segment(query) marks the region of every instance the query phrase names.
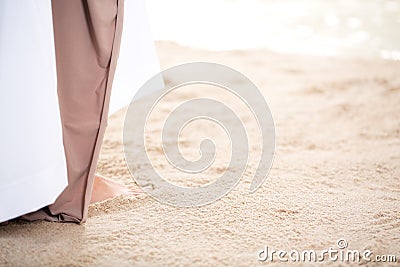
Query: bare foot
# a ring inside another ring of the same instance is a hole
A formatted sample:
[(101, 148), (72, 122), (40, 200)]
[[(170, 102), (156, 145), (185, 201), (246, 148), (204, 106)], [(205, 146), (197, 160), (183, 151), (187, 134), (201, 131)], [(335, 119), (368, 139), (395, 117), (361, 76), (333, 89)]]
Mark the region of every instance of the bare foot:
[(120, 195), (132, 195), (136, 196), (141, 194), (144, 192), (137, 186), (127, 186), (99, 175), (95, 175), (92, 194), (91, 199), (91, 203), (100, 202), (109, 199), (113, 198)]

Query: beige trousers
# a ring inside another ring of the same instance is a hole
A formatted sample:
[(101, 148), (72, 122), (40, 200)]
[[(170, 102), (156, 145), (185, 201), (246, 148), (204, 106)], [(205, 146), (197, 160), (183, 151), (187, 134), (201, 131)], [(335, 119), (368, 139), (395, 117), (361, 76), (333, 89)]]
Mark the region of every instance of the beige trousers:
[(69, 185), (53, 204), (33, 213), (22, 216), (23, 220), (45, 220), (63, 222), (76, 222), (80, 223), (86, 221), (92, 190), (96, 166), (107, 122), (111, 88), (117, 60), (122, 30), (123, 8), (123, 0), (53, 0), (52, 4), (55, 41), (59, 101), (63, 133), (63, 139), (67, 165)]

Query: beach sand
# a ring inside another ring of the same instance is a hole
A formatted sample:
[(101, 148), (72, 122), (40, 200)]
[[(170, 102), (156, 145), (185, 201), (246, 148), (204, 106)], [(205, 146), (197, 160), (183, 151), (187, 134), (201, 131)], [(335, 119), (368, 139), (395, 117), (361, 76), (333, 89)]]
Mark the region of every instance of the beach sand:
[[(41, 222), (29, 223), (13, 223), (0, 227), (0, 266), (72, 265), (77, 266), (168, 266), (254, 266), (268, 264), (257, 260), (257, 252), (266, 246), (276, 250), (323, 250), (336, 247), (338, 239), (345, 239), (352, 250), (371, 249), (375, 254), (395, 254), (400, 259), (400, 63), (380, 60), (342, 59), (278, 54), (263, 50), (218, 52), (197, 50), (166, 42), (157, 42), (157, 49), (163, 69), (185, 62), (208, 61), (224, 64), (238, 70), (250, 78), (260, 89), (269, 103), (276, 125), (276, 151), (274, 163), (267, 179), (260, 189), (253, 194), (248, 192), (259, 146), (256, 127), (248, 113), (243, 111), (243, 119), (249, 126), (249, 135), (255, 143), (250, 143), (251, 160), (248, 169), (236, 188), (223, 198), (209, 205), (198, 208), (178, 208), (161, 204), (145, 194), (137, 198), (124, 196), (90, 206), (88, 222), (82, 225)], [(111, 116), (97, 170), (101, 174), (126, 184), (134, 183), (125, 164), (122, 152), (122, 126), (124, 111)], [(185, 176), (171, 172), (171, 182), (187, 185), (200, 185), (213, 180), (225, 170), (221, 159), (201, 179), (188, 181)], [(190, 157), (197, 150), (196, 135), (188, 135), (181, 145)], [(167, 167), (162, 154), (154, 142), (153, 154), (155, 165), (162, 169)], [(184, 99), (183, 95), (166, 103), (158, 121), (169, 107)], [(160, 125), (153, 128), (155, 135), (160, 134)], [(227, 151), (223, 149), (218, 156), (223, 158)], [(219, 132), (210, 126), (210, 133)], [(326, 261), (324, 265), (337, 263)], [(243, 108), (237, 103), (238, 111)], [(193, 96), (201, 92), (194, 91)]]

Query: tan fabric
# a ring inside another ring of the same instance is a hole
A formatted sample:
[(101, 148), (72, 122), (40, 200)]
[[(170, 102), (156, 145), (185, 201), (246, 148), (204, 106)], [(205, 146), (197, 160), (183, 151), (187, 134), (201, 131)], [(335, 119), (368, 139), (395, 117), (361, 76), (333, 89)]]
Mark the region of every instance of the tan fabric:
[(53, 0), (52, 2), (56, 55), (59, 103), (63, 128), (63, 138), (67, 164), (69, 185), (58, 198), (55, 203), (36, 212), (23, 216), (22, 219), (29, 220), (39, 220), (81, 222), (86, 221), (88, 208), (90, 201), (96, 166), (108, 116), (108, 107), (122, 31), (123, 7), (123, 0)]

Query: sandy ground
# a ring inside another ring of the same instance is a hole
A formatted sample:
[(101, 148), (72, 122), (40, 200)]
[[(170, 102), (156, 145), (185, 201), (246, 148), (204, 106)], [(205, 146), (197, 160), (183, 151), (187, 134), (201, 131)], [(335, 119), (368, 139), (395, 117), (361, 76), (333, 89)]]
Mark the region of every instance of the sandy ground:
[[(225, 64), (242, 72), (258, 85), (270, 105), (275, 120), (277, 141), (275, 160), (268, 179), (256, 193), (249, 195), (250, 177), (256, 165), (253, 157), (245, 174), (235, 189), (221, 200), (200, 208), (177, 208), (161, 204), (146, 195), (137, 198), (121, 197), (91, 206), (88, 222), (82, 225), (41, 222), (22, 224), (12, 223), (0, 228), (0, 266), (74, 265), (173, 266), (251, 266), (271, 264), (257, 260), (257, 252), (267, 246), (276, 250), (322, 250), (336, 247), (337, 240), (343, 238), (348, 242), (348, 248), (354, 250), (371, 249), (375, 254), (395, 254), (400, 262), (400, 64), (395, 62), (340, 59), (282, 55), (260, 50), (256, 51), (210, 52), (181, 47), (170, 43), (158, 43), (157, 47), (163, 69), (180, 63), (194, 61), (210, 61)], [(124, 111), (112, 116), (97, 170), (104, 175), (127, 184), (132, 184), (122, 153), (121, 136)], [(223, 160), (217, 162), (202, 179), (189, 180), (183, 175), (171, 173), (170, 180), (178, 184), (201, 185), (214, 179), (224, 171)], [(197, 146), (196, 135), (188, 135), (181, 144), (188, 157), (194, 154), (189, 151)], [(155, 141), (153, 151), (155, 165), (162, 169), (167, 168)], [(248, 123), (249, 136), (256, 135), (257, 131), (249, 116), (243, 111), (244, 122)], [(217, 140), (224, 139), (211, 127), (197, 127), (197, 132), (215, 133)], [(162, 114), (166, 114), (168, 105), (172, 106), (186, 97), (182, 95), (166, 102)], [(250, 154), (257, 154), (259, 145), (256, 136), (250, 146)], [(155, 134), (160, 133), (161, 125), (153, 127)], [(222, 149), (218, 156), (223, 158), (227, 151)], [(198, 95), (202, 90), (195, 90), (191, 94)], [(339, 263), (324, 262), (335, 266)]]

